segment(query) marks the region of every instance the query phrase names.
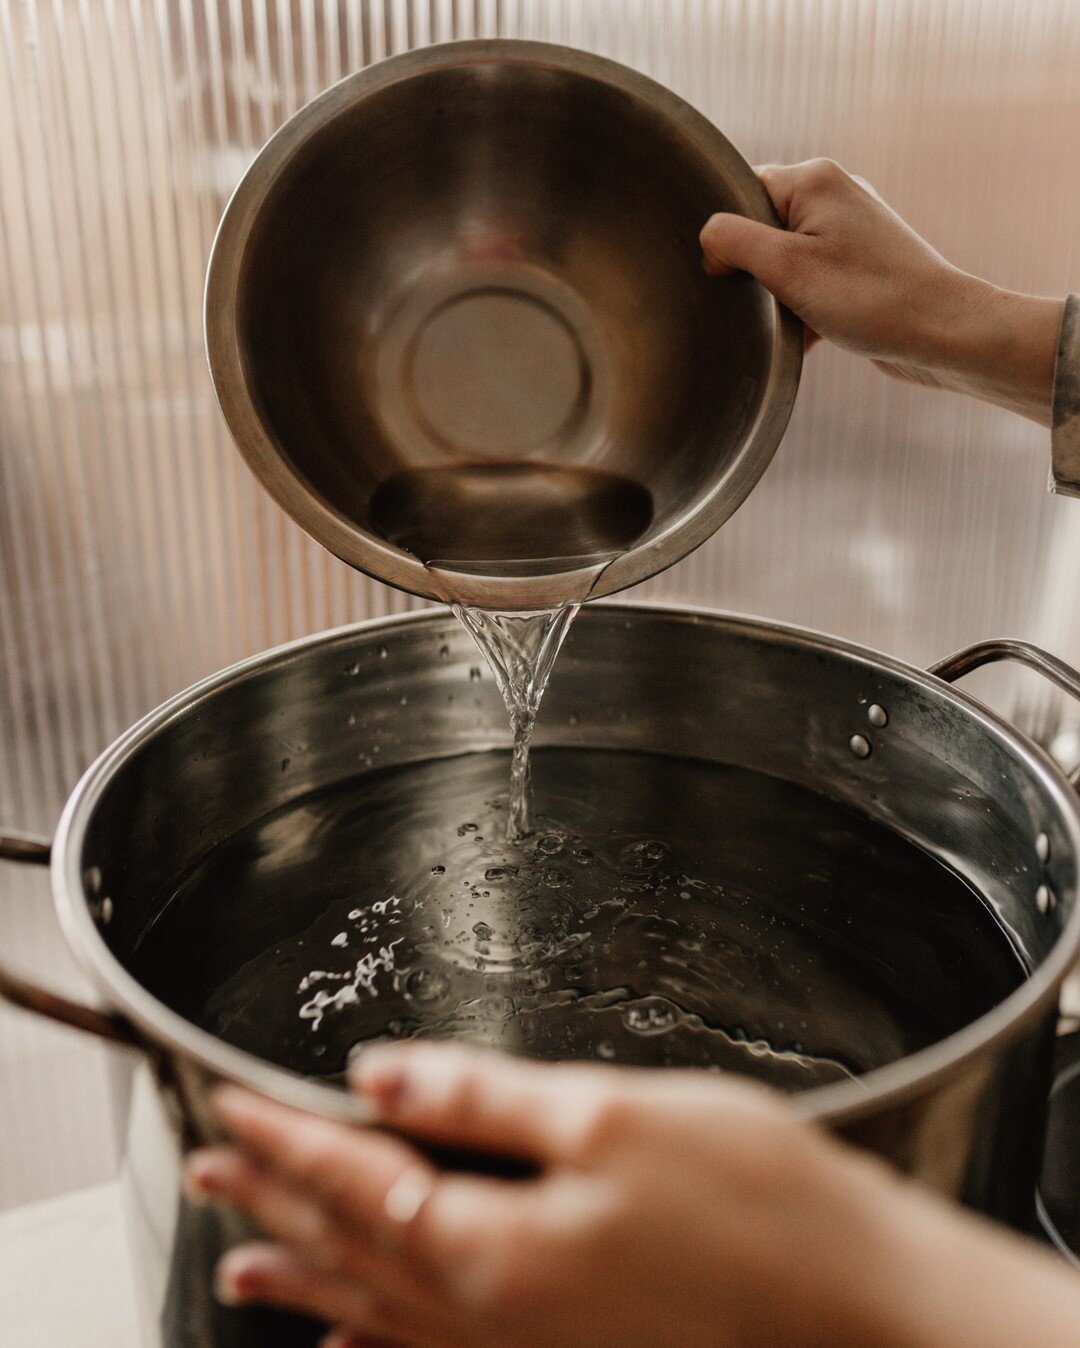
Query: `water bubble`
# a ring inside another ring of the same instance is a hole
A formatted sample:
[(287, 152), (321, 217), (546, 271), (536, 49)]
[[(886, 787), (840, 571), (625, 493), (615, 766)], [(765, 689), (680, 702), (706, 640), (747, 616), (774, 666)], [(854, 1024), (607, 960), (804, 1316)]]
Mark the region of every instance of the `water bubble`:
[(343, 931), (335, 936), (331, 941), (331, 945), (335, 947), (343, 947), (347, 944), (348, 938), (347, 933)]
[(439, 658), (446, 659), (449, 655), (449, 646), (444, 644), (439, 649)]
[(403, 695), (399, 698), (399, 705), (403, 707), (408, 705), (408, 700), (407, 696)]
[(444, 865), (438, 864), (431, 868), (431, 874), (436, 875), (441, 875), (445, 874), (446, 868)]
[(380, 645), (377, 652), (379, 660), (385, 660), (388, 656), (388, 648), (384, 645)]
[(623, 1019), (627, 1030), (636, 1034), (646, 1036), (664, 1033), (672, 1029), (676, 1023), (676, 1015), (672, 1006), (659, 998), (649, 998), (626, 1008)]
[(451, 984), (448, 975), (440, 970), (421, 966), (412, 970), (406, 977), (404, 990), (406, 996), (415, 1001), (429, 1003), (442, 999), (450, 992)]
[(548, 855), (554, 855), (561, 851), (564, 845), (565, 839), (559, 835), (554, 833), (549, 833), (541, 836), (537, 841), (536, 847), (538, 851)]
[(344, 672), (348, 676), (354, 677), (360, 674), (361, 667), (360, 662), (357, 661), (347, 666)]
[(551, 982), (551, 977), (549, 971), (543, 968), (535, 968), (530, 971), (529, 977), (532, 984), (537, 988), (541, 989), (549, 987)]
[(287, 756), (281, 760), (281, 771), (284, 772), (287, 770), (290, 765), (291, 760)]
[(473, 925), (472, 930), (478, 941), (489, 942), (495, 933), (490, 925), (482, 921), (479, 921)]
[(506, 868), (499, 866), (492, 866), (485, 871), (484, 878), (490, 882), (497, 882), (507, 878), (508, 872)]
[(615, 1056), (615, 1045), (609, 1040), (605, 1040), (597, 1043), (597, 1054), (600, 1059), (611, 1061)]
[(479, 681), (482, 677), (482, 672), (479, 666), (474, 665), (469, 668), (469, 679), (474, 682)]
[(347, 719), (347, 724), (349, 727), (353, 727), (357, 724), (357, 719), (355, 713), (350, 713)]
[(567, 876), (561, 871), (556, 868), (552, 867), (544, 871), (542, 879), (543, 883), (546, 887), (556, 889), (565, 887), (568, 882)]
[(574, 852), (574, 860), (581, 865), (588, 865), (594, 858), (594, 853), (589, 849), (583, 847)]
[(463, 836), (468, 833), (472, 833), (478, 831), (478, 825), (473, 822), (465, 822), (460, 825), (457, 830), (458, 837)]

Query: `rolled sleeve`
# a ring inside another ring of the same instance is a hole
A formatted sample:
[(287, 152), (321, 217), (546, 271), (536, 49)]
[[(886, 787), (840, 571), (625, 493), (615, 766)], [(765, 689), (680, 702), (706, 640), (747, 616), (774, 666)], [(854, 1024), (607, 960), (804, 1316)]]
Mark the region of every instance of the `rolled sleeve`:
[(1065, 302), (1059, 336), (1055, 366), (1052, 417), (1052, 468), (1050, 484), (1052, 491), (1080, 498), (1080, 295), (1071, 294)]

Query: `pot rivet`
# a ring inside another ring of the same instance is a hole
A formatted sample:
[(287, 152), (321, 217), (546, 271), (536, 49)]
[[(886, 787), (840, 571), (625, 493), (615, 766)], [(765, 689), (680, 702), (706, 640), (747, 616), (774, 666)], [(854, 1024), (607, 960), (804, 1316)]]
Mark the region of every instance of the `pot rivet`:
[(849, 747), (852, 753), (857, 757), (863, 759), (868, 758), (872, 751), (872, 747), (867, 738), (860, 734), (853, 734), (849, 741)]
[(868, 718), (872, 726), (879, 728), (885, 727), (888, 723), (888, 715), (885, 709), (881, 706), (875, 703), (868, 708)]
[(110, 922), (113, 914), (113, 902), (111, 898), (107, 896), (101, 900), (99, 912), (102, 923), (106, 924)]
[(1050, 842), (1047, 834), (1042, 832), (1037, 836), (1035, 845), (1036, 855), (1039, 861), (1043, 863), (1047, 862), (1050, 856)]
[(1040, 913), (1044, 914), (1048, 913), (1055, 903), (1055, 897), (1053, 893), (1047, 885), (1043, 884), (1036, 889), (1035, 899), (1037, 907)]

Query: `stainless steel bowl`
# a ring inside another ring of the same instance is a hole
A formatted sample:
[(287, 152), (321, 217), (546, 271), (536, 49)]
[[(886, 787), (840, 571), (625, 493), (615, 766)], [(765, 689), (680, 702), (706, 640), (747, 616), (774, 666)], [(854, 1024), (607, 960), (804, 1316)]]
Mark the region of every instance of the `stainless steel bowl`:
[[(788, 420), (802, 363), (799, 323), (747, 276), (707, 279), (699, 264), (698, 231), (711, 212), (723, 209), (780, 224), (749, 164), (712, 125), (674, 94), (623, 66), (576, 50), (530, 42), (485, 40), (436, 46), (394, 58), (347, 78), (301, 110), (263, 147), (228, 206), (213, 248), (206, 291), (206, 343), (218, 397), (236, 442), (256, 475), (300, 525), (342, 559), (387, 583), (429, 598), (446, 594), (403, 537), (371, 513), (377, 489), (407, 470), (440, 470), (437, 488), (453, 509), (452, 469), (462, 463), (552, 465), (573, 488), (575, 467), (617, 474), (640, 489), (634, 499), (588, 499), (576, 518), (574, 556), (620, 553), (630, 517), (638, 533), (602, 574), (592, 593), (608, 594), (655, 574), (700, 544), (739, 506), (767, 466)], [(528, 608), (549, 599), (544, 564), (499, 574), (490, 551), (473, 569), (468, 598), (478, 603)], [(540, 540), (523, 543), (526, 562), (560, 553)], [(499, 485), (518, 528), (524, 517)]]

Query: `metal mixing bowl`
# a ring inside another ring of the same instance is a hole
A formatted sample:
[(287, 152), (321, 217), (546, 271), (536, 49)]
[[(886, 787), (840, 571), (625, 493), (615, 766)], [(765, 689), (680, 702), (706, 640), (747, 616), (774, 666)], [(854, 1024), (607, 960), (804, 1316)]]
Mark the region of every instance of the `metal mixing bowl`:
[[(521, 461), (615, 472), (646, 490), (652, 502), (647, 527), (602, 575), (593, 593), (609, 594), (662, 570), (702, 542), (736, 509), (764, 471), (785, 428), (802, 364), (799, 323), (747, 275), (709, 280), (701, 270), (697, 233), (711, 212), (726, 209), (779, 225), (766, 194), (747, 163), (713, 126), (674, 94), (623, 66), (578, 51), (539, 43), (489, 40), (441, 45), (397, 57), (345, 79), (296, 114), (261, 150), (227, 208), (214, 245), (206, 292), (206, 339), (212, 373), (228, 424), (250, 466), (282, 506), (314, 537), (350, 564), (414, 594), (445, 597), (416, 555), (390, 542), (371, 515), (374, 492), (403, 469)], [(472, 602), (527, 608), (545, 600), (543, 566), (508, 579), (479, 566), (470, 582)], [(595, 552), (606, 548), (605, 518), (596, 527)]]

